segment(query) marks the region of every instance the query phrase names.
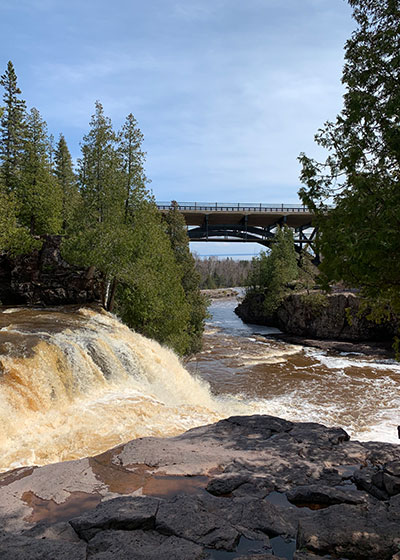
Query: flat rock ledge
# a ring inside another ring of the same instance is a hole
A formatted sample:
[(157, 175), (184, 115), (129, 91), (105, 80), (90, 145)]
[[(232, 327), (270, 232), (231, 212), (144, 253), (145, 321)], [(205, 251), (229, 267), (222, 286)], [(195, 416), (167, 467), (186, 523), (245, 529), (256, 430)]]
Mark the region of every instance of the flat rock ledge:
[(352, 441), (344, 430), (313, 423), (293, 423), (276, 417), (258, 416), (232, 417), (212, 425), (196, 428), (174, 438), (139, 438), (95, 457), (39, 467), (24, 467), (0, 475), (0, 560), (213, 560), (316, 560), (321, 559), (400, 560), (400, 445), (373, 442), (363, 443)]

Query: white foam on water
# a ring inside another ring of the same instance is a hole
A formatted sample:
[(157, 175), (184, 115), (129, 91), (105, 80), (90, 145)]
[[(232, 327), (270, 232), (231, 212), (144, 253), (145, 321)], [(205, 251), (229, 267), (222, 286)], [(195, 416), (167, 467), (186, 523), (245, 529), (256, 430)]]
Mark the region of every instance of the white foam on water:
[[(397, 377), (400, 365), (387, 362), (377, 362), (340, 356), (327, 356), (324, 352), (268, 341), (260, 345), (256, 334), (252, 338), (228, 337), (223, 347), (237, 365), (242, 364), (250, 386), (254, 383), (252, 365), (259, 372), (263, 364), (270, 365), (275, 376), (279, 394), (265, 394), (260, 397), (251, 397), (244, 392), (234, 395), (214, 396), (206, 382), (188, 372), (173, 352), (130, 330), (111, 315), (83, 309), (76, 320), (69, 316), (71, 327), (51, 335), (41, 327), (37, 330), (12, 329), (22, 337), (34, 335), (40, 340), (31, 353), (21, 356), (6, 354), (0, 356), (0, 469), (4, 470), (34, 463), (41, 464), (97, 454), (136, 437), (175, 435), (195, 426), (210, 423), (231, 415), (263, 413), (282, 417), (295, 421), (312, 421), (341, 426), (357, 439), (377, 439), (396, 442), (400, 393)], [(287, 372), (287, 358), (296, 354), (309, 360), (299, 367), (291, 360), (292, 372), (301, 372), (300, 379), (294, 380)], [(215, 332), (216, 342), (204, 351), (221, 351), (221, 335)], [(362, 368), (367, 368), (369, 376), (363, 375)], [(209, 360), (210, 352), (203, 359)]]
[[(31, 355), (15, 357), (11, 354), (0, 356), (2, 375), (0, 379), (0, 445), (2, 470), (33, 463), (42, 464), (96, 454), (135, 437), (175, 435), (197, 425), (210, 423), (232, 414), (249, 413), (249, 407), (234, 399), (218, 399), (211, 394), (208, 384), (187, 371), (172, 351), (130, 330), (114, 317), (83, 309), (80, 313), (88, 320), (52, 335), (38, 331), (30, 333), (41, 339)], [(22, 338), (26, 336), (26, 330), (18, 331)]]
[(344, 370), (350, 368), (370, 368), (371, 370), (388, 371), (400, 373), (400, 363), (396, 362), (393, 360), (369, 360), (365, 358), (365, 356), (360, 355), (360, 359), (349, 359), (344, 357), (342, 352), (340, 357), (328, 355), (323, 351), (312, 348), (308, 348), (304, 350), (307, 355), (317, 360), (325, 367), (332, 369), (340, 369)]

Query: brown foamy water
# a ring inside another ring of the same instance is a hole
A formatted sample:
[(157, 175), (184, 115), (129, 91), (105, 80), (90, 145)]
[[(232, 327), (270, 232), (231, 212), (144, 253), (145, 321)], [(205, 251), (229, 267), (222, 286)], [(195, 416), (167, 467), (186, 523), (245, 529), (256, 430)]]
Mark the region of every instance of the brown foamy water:
[(134, 438), (146, 436), (172, 436), (193, 427), (236, 414), (268, 413), (294, 420), (313, 421), (342, 426), (357, 438), (396, 442), (400, 393), (399, 386), (400, 364), (385, 362), (377, 363), (358, 356), (332, 355), (267, 339), (269, 329), (244, 325), (232, 312), (236, 302), (219, 300), (211, 306), (213, 317), (208, 323), (203, 350), (184, 367), (174, 353), (155, 342), (131, 331), (111, 315), (89, 308), (39, 309), (2, 308), (0, 315), (0, 470), (4, 471), (25, 465), (37, 465), (95, 455)]
[(378, 361), (361, 355), (336, 353), (284, 343), (269, 335), (274, 329), (253, 325), (245, 325), (233, 312), (235, 301), (214, 301), (210, 309), (213, 316), (208, 323), (203, 350), (188, 365), (188, 369), (209, 383), (213, 394), (224, 395), (247, 401), (251, 409), (297, 421), (314, 421), (343, 427), (355, 438), (362, 440), (377, 440), (398, 443), (397, 426), (400, 422), (400, 364), (389, 360)]

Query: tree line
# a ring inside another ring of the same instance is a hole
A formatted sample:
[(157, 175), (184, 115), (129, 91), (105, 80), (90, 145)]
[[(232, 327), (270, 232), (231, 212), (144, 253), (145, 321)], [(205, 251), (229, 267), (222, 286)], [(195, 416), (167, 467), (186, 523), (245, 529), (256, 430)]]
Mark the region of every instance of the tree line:
[(247, 285), (247, 278), (251, 265), (251, 261), (247, 260), (236, 260), (229, 258), (220, 259), (216, 257), (201, 258), (195, 255), (196, 268), (200, 276), (200, 287), (203, 289), (214, 289), (219, 288), (243, 286)]
[(57, 142), (48, 133), (46, 122), (35, 107), (28, 111), (18, 86), (14, 66), (10, 60), (0, 82), (4, 90), (0, 124), (0, 250), (12, 253), (26, 253), (41, 245), (40, 236), (50, 234), (63, 234), (62, 252), (65, 259), (72, 264), (98, 270), (102, 279), (102, 302), (105, 309), (116, 312), (128, 326), (171, 347), (183, 355), (199, 350), (206, 311), (206, 303), (199, 290), (199, 277), (190, 250), (184, 221), (175, 204), (164, 219), (157, 209), (144, 171), (145, 155), (142, 148), (143, 135), (133, 114), (129, 114), (120, 130), (115, 131), (100, 102), (96, 102), (87, 133), (81, 143), (81, 154), (75, 170), (65, 138), (61, 133)]

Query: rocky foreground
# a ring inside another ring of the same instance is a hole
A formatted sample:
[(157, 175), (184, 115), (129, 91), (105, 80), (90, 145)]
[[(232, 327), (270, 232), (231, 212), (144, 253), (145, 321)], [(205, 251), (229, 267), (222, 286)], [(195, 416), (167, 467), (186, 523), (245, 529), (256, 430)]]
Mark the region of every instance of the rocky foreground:
[(131, 441), (96, 457), (39, 467), (17, 469), (0, 476), (0, 515), (3, 529), (0, 533), (0, 559), (5, 560), (126, 560), (179, 560), (224, 559), (258, 560), (276, 559), (313, 560), (327, 558), (400, 560), (400, 445), (351, 441), (345, 431), (313, 423), (293, 423), (270, 416), (231, 417), (213, 425), (197, 428), (173, 438), (144, 438)]

